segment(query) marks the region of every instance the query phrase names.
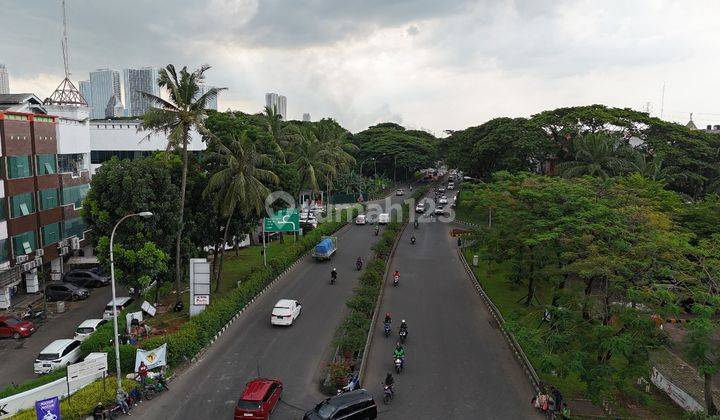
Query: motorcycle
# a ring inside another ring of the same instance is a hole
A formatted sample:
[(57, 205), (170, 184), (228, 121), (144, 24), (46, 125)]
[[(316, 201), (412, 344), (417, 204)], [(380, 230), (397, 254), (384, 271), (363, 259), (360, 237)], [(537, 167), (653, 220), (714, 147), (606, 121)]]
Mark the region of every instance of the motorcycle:
[(389, 337), (391, 333), (391, 328), (390, 323), (385, 323), (384, 326), (384, 333), (386, 337)]
[(413, 235), (411, 238), (411, 243), (413, 246), (416, 242), (416, 239)]
[(22, 316), (22, 320), (35, 321), (39, 321), (45, 319), (45, 315), (44, 311), (40, 311), (28, 310)]
[(362, 267), (363, 264), (361, 260), (357, 260), (356, 263), (356, 267), (357, 271), (359, 271), (363, 268)]
[(417, 229), (418, 229), (419, 223), (416, 219), (414, 222), (414, 228)]
[(375, 236), (378, 236), (379, 234), (379, 228), (380, 227), (376, 226), (375, 231)]
[(153, 379), (147, 381), (141, 391), (141, 395), (143, 399), (150, 400), (158, 393), (162, 392), (164, 390), (169, 390), (165, 379), (162, 375), (158, 375)]
[(333, 285), (335, 284), (336, 280), (336, 276), (331, 276), (330, 284)]
[(396, 358), (395, 361), (395, 369), (397, 374), (401, 373), (404, 367), (404, 360), (401, 358)]
[(399, 276), (394, 276), (393, 285), (395, 287), (397, 287), (399, 284)]
[(392, 386), (384, 385), (384, 393), (383, 400), (384, 404), (389, 404), (392, 399), (394, 395), (394, 391)]
[(403, 343), (406, 341), (407, 337), (407, 330), (401, 330), (399, 333), (399, 335), (401, 343)]

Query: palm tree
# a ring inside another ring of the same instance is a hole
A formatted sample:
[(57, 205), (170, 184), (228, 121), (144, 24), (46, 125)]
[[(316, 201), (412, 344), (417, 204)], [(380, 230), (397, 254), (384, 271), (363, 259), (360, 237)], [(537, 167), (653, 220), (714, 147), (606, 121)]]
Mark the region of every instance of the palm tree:
[(604, 179), (616, 174), (620, 173), (628, 167), (628, 162), (625, 158), (621, 157), (621, 143), (613, 138), (603, 134), (591, 133), (575, 140), (573, 144), (574, 153), (573, 154), (575, 160), (559, 163), (557, 166), (558, 173), (563, 176), (568, 178), (586, 175), (596, 176)]
[(287, 146), (289, 140), (293, 137), (293, 133), (283, 125), (282, 117), (283, 116), (277, 113), (277, 107), (273, 106), (273, 107), (266, 106), (263, 111), (263, 116), (265, 120), (267, 132), (269, 133), (273, 141), (272, 148), (281, 160), (285, 163), (285, 154), (280, 146)]
[(142, 117), (141, 129), (148, 130), (152, 132), (166, 134), (168, 139), (167, 150), (172, 151), (181, 151), (183, 164), (182, 171), (179, 213), (179, 226), (176, 236), (176, 262), (175, 266), (176, 278), (176, 301), (180, 301), (180, 295), (182, 275), (181, 264), (181, 242), (183, 230), (185, 197), (187, 180), (188, 162), (188, 145), (190, 141), (190, 132), (193, 128), (201, 134), (207, 133), (204, 124), (206, 113), (206, 103), (211, 99), (217, 96), (218, 92), (224, 88), (210, 88), (203, 94), (198, 96), (199, 86), (204, 80), (204, 74), (211, 66), (204, 65), (192, 72), (183, 67), (178, 74), (173, 64), (169, 64), (159, 72), (158, 83), (159, 87), (167, 90), (169, 97), (168, 101), (148, 92), (141, 92), (142, 95), (152, 101), (155, 106), (147, 111)]
[(230, 223), (236, 210), (245, 215), (260, 214), (266, 197), (271, 193), (265, 184), (279, 184), (279, 178), (273, 171), (264, 168), (270, 168), (273, 162), (269, 156), (258, 152), (255, 146), (247, 137), (247, 132), (243, 131), (239, 138), (233, 137), (227, 145), (219, 141), (213, 143), (217, 150), (210, 152), (209, 159), (216, 161), (221, 169), (211, 176), (203, 195), (207, 197), (217, 192), (217, 204), (220, 217), (226, 218), (226, 222), (216, 280), (216, 291), (219, 287), (219, 281), (221, 275), (225, 244), (227, 243)]

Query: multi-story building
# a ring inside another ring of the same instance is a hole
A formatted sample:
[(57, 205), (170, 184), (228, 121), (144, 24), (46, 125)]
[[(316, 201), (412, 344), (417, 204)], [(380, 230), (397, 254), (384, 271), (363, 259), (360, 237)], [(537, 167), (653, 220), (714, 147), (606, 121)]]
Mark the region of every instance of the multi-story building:
[(9, 76), (6, 68), (4, 64), (0, 64), (0, 94), (6, 94), (10, 93), (9, 88)]
[(285, 96), (274, 93), (265, 93), (265, 102), (266, 106), (270, 108), (275, 110), (283, 119), (287, 119), (287, 101)]
[(0, 308), (10, 307), (14, 291), (21, 290), (31, 293), (39, 291), (38, 268), (45, 267), (55, 280), (60, 278), (63, 259), (74, 250), (92, 253), (86, 225), (80, 213), (83, 200), (90, 187), (88, 112), (86, 107), (45, 106), (37, 96), (30, 94), (7, 94), (0, 97), (0, 271)]
[(105, 111), (110, 100), (115, 96), (119, 99), (121, 96), (119, 72), (108, 69), (99, 69), (90, 73), (91, 95), (91, 101), (92, 105), (90, 115), (91, 119), (100, 119), (105, 118)]
[(92, 109), (92, 93), (91, 84), (89, 80), (87, 81), (80, 81), (79, 84), (79, 90), (81, 94), (85, 100), (88, 105), (89, 108)]
[[(216, 96), (208, 98), (207, 103), (206, 101), (205, 109), (217, 110), (218, 109), (218, 105), (217, 94)], [(201, 84), (199, 87), (198, 95), (196, 96), (200, 96), (204, 94), (214, 86), (208, 86)]]
[[(145, 92), (160, 96), (159, 86), (157, 82), (158, 78), (158, 69), (148, 67), (137, 69), (123, 69), (123, 77), (125, 100), (125, 104), (128, 111), (128, 116), (142, 116), (152, 105), (151, 101), (142, 95), (140, 92)], [(217, 102), (215, 102), (215, 109), (217, 109)]]
[(303, 113), (302, 120), (304, 122), (310, 122), (311, 120), (311, 115), (308, 113)]
[[(148, 156), (158, 151), (162, 151), (167, 149), (168, 140), (166, 135), (143, 130), (137, 131), (141, 124), (141, 120), (119, 120), (107, 119), (90, 121), (89, 130), (91, 157), (91, 169), (93, 173), (106, 161), (114, 157), (122, 159), (133, 159)], [(195, 152), (204, 150), (206, 146), (200, 134), (194, 130), (190, 132), (191, 141), (188, 146), (188, 151)]]
[(109, 101), (105, 109), (105, 117), (108, 118), (122, 117), (126, 116), (126, 111), (119, 97), (114, 95)]

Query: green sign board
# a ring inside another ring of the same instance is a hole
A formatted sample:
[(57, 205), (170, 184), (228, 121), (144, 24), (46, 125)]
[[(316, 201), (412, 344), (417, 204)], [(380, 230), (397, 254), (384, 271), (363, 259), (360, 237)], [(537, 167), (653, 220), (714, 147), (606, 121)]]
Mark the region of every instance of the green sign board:
[(271, 217), (264, 218), (264, 232), (292, 232), (300, 229), (299, 216), (297, 209), (287, 209), (279, 210)]

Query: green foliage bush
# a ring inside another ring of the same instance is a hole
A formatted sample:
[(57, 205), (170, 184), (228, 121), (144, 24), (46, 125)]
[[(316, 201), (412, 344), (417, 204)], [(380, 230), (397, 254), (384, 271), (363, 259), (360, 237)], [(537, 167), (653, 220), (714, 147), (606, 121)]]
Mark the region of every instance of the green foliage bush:
[(7, 387), (0, 392), (0, 399), (46, 384), (54, 381), (58, 379), (66, 376), (66, 369), (63, 368), (46, 375), (41, 376), (37, 378), (30, 380), (16, 387), (10, 386)]

